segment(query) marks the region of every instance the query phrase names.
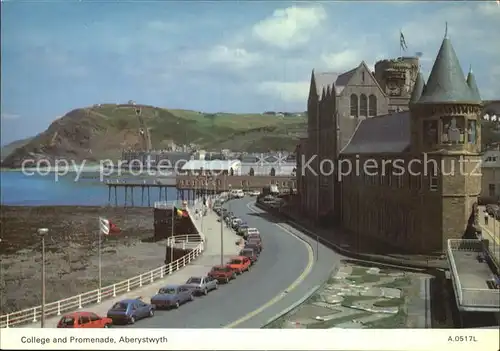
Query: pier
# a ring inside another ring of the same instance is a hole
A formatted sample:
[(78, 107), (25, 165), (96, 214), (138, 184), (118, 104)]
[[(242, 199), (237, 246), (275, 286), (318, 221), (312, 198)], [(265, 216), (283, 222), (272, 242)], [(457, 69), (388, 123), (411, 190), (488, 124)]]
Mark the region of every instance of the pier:
[[(181, 189), (177, 187), (177, 183), (175, 178), (170, 179), (154, 180), (140, 180), (134, 179), (126, 180), (122, 179), (105, 181), (108, 188), (108, 207), (113, 205), (116, 207), (123, 205), (125, 207), (143, 206), (152, 207), (155, 201), (185, 200), (189, 201), (211, 194), (216, 194), (215, 190), (203, 188), (199, 188)], [(169, 189), (176, 189), (176, 193), (169, 198)], [(141, 193), (140, 200), (134, 196), (139, 192)], [(123, 197), (121, 202), (120, 198), (123, 190)]]

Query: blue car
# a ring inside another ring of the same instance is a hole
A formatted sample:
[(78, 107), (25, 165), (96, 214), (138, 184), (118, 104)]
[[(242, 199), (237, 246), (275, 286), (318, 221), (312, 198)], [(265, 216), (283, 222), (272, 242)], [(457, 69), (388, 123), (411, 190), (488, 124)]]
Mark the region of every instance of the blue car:
[(177, 285), (168, 285), (158, 290), (158, 293), (151, 298), (151, 302), (157, 309), (164, 308), (179, 308), (180, 305), (186, 302), (194, 300), (194, 295), (195, 289), (189, 286)]
[(153, 317), (155, 312), (155, 308), (153, 305), (145, 303), (140, 299), (126, 299), (116, 303), (109, 309), (107, 313), (107, 317), (112, 319), (113, 324), (134, 324), (137, 320), (148, 317)]

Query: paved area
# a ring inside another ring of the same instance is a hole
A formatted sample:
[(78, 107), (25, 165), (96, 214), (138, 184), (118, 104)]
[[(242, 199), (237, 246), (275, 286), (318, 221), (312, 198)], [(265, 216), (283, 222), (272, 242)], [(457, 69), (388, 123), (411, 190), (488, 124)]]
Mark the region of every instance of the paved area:
[(498, 262), (500, 262), (500, 221), (495, 219), (496, 218), (489, 217), (486, 224), (485, 218), (487, 215), (483, 206), (480, 206), (479, 217), (480, 224), (483, 230), (483, 237), (491, 242), (489, 246), (490, 250), (493, 254)]
[[(426, 328), (429, 321), (424, 318), (415, 318), (421, 315), (428, 315), (425, 310), (430, 305), (422, 300), (428, 300), (428, 293), (420, 294), (420, 280), (428, 278), (426, 276), (392, 270), (384, 270), (374, 267), (365, 267), (347, 263), (342, 263), (338, 271), (316, 292), (303, 304), (298, 307), (289, 314), (271, 324), (268, 328), (318, 328), (322, 329), (333, 328), (382, 328), (415, 327)], [(416, 287), (418, 291), (418, 295), (413, 291)]]
[[(217, 216), (213, 213), (209, 213), (204, 219), (204, 230), (207, 240), (204, 253), (194, 262), (169, 276), (166, 277), (142, 288), (133, 290), (129, 293), (117, 296), (116, 298), (104, 300), (102, 304), (95, 305), (84, 307), (84, 311), (91, 311), (101, 315), (106, 315), (108, 309), (116, 302), (126, 298), (135, 298), (141, 296), (146, 302), (152, 296), (163, 286), (167, 284), (179, 284), (184, 283), (189, 277), (202, 275), (207, 273), (212, 266), (220, 263), (221, 239), (223, 240), (224, 253), (224, 260), (227, 261), (229, 257), (237, 253), (239, 250), (235, 243), (238, 237), (230, 230), (225, 227), (221, 236), (220, 224), (217, 220)], [(61, 316), (46, 319), (46, 327), (55, 327)], [(21, 326), (29, 328), (40, 327), (40, 323), (34, 323)], [(193, 221), (199, 228), (197, 219)]]
[(462, 289), (483, 289), (488, 290), (487, 280), (491, 280), (493, 278), (493, 274), (487, 262), (485, 261), (481, 262), (476, 258), (480, 252), (454, 250), (452, 251), (454, 260), (459, 276)]

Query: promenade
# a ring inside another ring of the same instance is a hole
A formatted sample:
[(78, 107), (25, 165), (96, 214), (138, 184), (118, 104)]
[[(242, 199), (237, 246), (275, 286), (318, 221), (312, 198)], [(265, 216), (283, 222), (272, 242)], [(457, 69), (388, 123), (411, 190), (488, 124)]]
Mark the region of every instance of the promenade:
[(484, 206), (480, 206), (479, 217), (480, 224), (481, 226), (484, 239), (489, 240), (489, 247), (490, 251), (495, 257), (497, 262), (500, 262), (500, 221), (490, 216), (486, 224), (485, 217), (489, 215), (486, 214)]
[[(184, 284), (189, 277), (205, 275), (213, 266), (221, 263), (221, 244), (222, 242), (224, 252), (223, 256), (224, 262), (239, 252), (239, 247), (235, 244), (239, 238), (233, 231), (224, 226), (221, 236), (221, 227), (216, 214), (210, 211), (207, 214), (203, 219), (199, 218), (195, 218), (194, 211), (191, 207), (190, 212), (191, 218), (201, 233), (201, 224), (203, 220), (203, 234), (205, 238), (205, 249), (202, 255), (190, 264), (168, 276), (167, 276), (141, 288), (133, 290), (128, 293), (116, 296), (115, 298), (103, 300), (103, 302), (99, 304), (85, 306), (80, 310), (94, 312), (101, 316), (105, 316), (109, 308), (115, 303), (124, 299), (142, 297), (145, 302), (149, 302), (150, 297), (156, 294), (159, 289), (164, 286), (170, 284)], [(46, 318), (45, 323), (45, 328), (55, 328), (61, 316)], [(25, 328), (40, 328), (40, 321), (19, 326)], [(163, 258), (159, 259), (159, 267)]]

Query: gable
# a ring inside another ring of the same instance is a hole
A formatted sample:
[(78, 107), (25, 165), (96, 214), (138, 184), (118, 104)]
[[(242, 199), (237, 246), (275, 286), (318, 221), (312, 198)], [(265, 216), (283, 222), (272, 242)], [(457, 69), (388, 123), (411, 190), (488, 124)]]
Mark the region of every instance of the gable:
[(381, 94), (385, 96), (385, 93), (379, 84), (374, 75), (363, 60), (359, 66), (345, 74), (346, 76), (342, 78), (346, 81), (342, 84), (345, 86), (362, 86), (377, 87)]

